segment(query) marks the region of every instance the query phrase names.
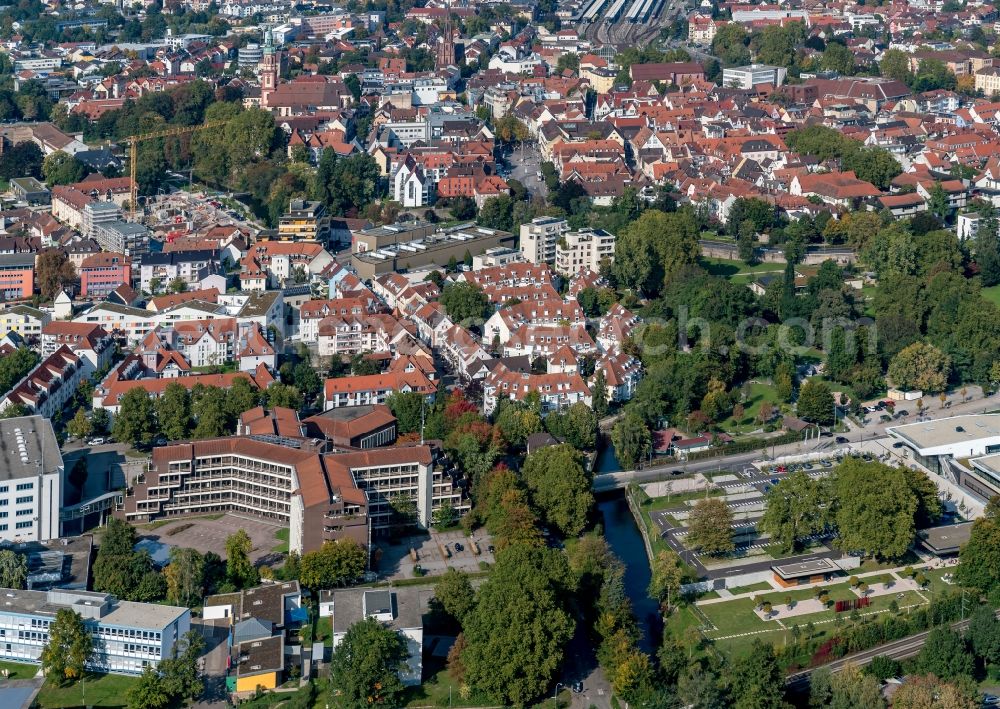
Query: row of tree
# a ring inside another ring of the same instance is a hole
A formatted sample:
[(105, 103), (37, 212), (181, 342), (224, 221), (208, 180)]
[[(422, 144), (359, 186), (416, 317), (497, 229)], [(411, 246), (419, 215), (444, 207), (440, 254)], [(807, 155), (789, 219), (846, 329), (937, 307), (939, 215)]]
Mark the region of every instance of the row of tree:
[(144, 389), (137, 387), (128, 390), (121, 398), (118, 412), (114, 418), (111, 431), (116, 440), (133, 444), (148, 444), (160, 435), (169, 441), (220, 437), (234, 433), (239, 415), (259, 405), (287, 407), (297, 410), (302, 407), (302, 396), (298, 389), (288, 384), (274, 383), (262, 392), (255, 388), (248, 377), (236, 377), (228, 389), (197, 384), (191, 390), (177, 383), (169, 383), (160, 397), (154, 398)]

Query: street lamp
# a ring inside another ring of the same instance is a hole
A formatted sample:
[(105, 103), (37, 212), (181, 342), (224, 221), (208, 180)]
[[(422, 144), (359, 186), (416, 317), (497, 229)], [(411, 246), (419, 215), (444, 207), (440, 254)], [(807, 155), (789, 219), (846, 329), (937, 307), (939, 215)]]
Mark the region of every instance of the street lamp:
[(557, 681), (554, 691), (553, 698), (553, 706), (558, 708), (557, 700), (557, 696), (560, 688), (567, 686)]

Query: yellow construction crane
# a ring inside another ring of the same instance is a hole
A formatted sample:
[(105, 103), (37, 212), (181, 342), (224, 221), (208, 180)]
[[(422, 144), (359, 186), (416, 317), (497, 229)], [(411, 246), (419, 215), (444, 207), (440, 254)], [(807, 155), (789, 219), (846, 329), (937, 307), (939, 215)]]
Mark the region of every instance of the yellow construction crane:
[(229, 120), (217, 120), (194, 126), (175, 127), (153, 132), (131, 136), (126, 139), (129, 145), (129, 155), (131, 183), (130, 206), (131, 221), (136, 221), (138, 211), (137, 152), (138, 143), (154, 139), (182, 135), (213, 128), (217, 128), (228, 124)]

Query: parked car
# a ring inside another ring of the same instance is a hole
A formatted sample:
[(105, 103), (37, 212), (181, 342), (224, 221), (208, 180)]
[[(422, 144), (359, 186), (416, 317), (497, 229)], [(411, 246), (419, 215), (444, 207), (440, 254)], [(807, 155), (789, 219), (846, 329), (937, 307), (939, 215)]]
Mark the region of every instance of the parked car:
[(842, 436), (837, 436), (835, 439), (835, 443), (838, 444), (845, 444), (849, 443), (849, 441), (846, 437)]
[(107, 441), (102, 437), (95, 437), (86, 442), (91, 446), (103, 445)]
[(893, 443), (892, 448), (897, 449), (902, 448), (905, 444), (901, 441), (896, 441), (898, 442)]

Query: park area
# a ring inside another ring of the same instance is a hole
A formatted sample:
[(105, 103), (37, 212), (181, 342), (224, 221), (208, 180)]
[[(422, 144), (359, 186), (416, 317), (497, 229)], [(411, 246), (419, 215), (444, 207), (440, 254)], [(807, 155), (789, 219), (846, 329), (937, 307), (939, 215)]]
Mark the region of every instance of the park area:
[[(821, 643), (849, 624), (863, 622), (887, 613), (903, 616), (929, 603), (938, 595), (952, 588), (942, 577), (947, 577), (948, 569), (915, 568), (912, 579), (907, 568), (857, 575), (857, 583), (867, 583), (869, 593), (863, 593), (854, 587), (846, 575), (829, 583), (806, 588), (763, 589), (730, 599), (720, 598), (713, 592), (676, 609), (667, 622), (667, 630), (679, 638), (696, 628), (702, 638), (724, 654), (738, 656), (749, 652), (755, 638), (783, 647), (797, 640), (811, 640)], [(868, 606), (852, 610), (850, 605), (862, 598), (868, 598)], [(844, 610), (837, 613), (838, 602), (848, 602)], [(816, 598), (820, 592), (825, 593), (823, 603)], [(768, 615), (763, 609), (772, 609)]]
[(712, 275), (725, 278), (735, 283), (746, 285), (763, 275), (770, 274), (782, 274), (784, 269), (784, 263), (762, 263), (751, 266), (742, 261), (717, 258), (708, 258), (702, 257), (701, 262), (705, 269)]

